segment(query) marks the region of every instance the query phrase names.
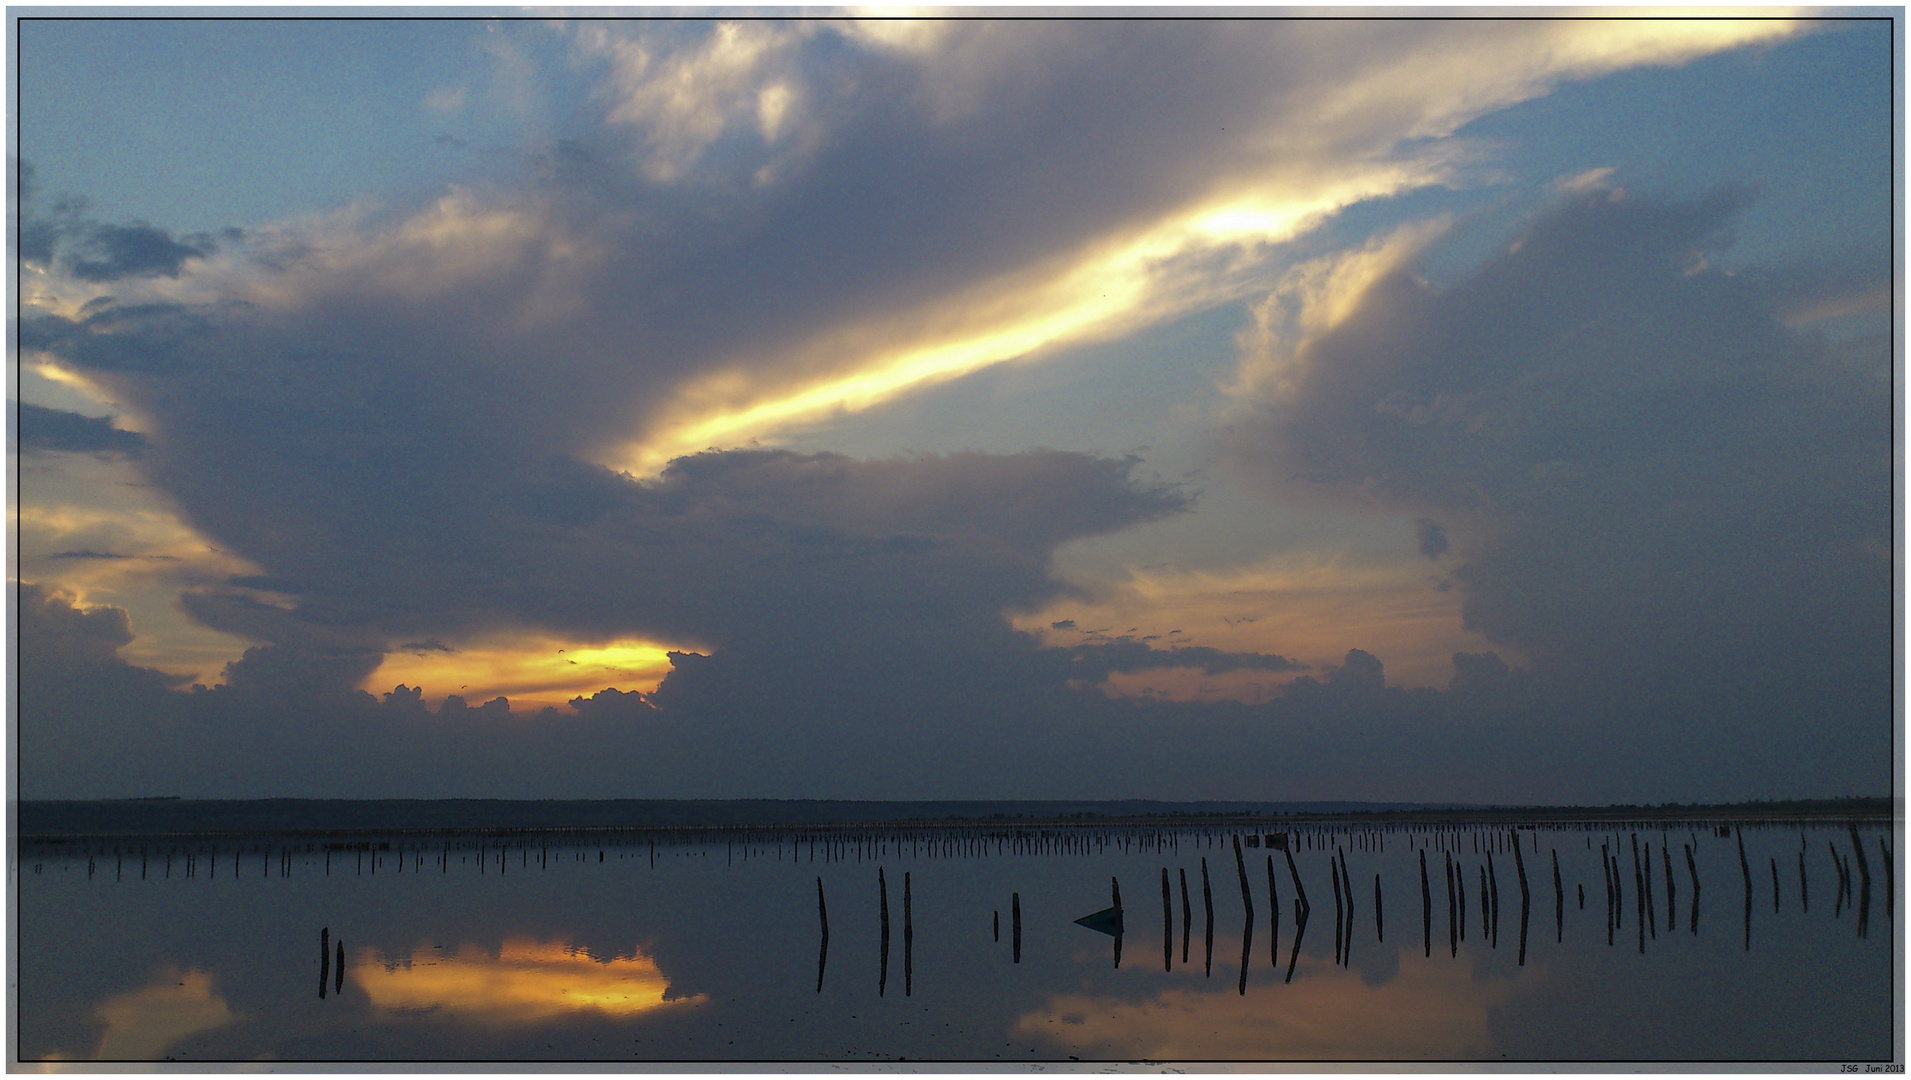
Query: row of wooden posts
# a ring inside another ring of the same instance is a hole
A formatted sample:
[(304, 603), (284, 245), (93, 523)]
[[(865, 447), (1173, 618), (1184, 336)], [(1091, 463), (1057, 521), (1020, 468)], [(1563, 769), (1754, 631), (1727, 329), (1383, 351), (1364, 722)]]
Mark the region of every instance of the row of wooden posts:
[[(1521, 898), (1518, 966), (1525, 965), (1532, 898), (1519, 831), (1509, 830), (1505, 836), (1475, 837), (1474, 850), (1486, 856), (1478, 866), (1479, 933), (1497, 949), (1501, 905), (1495, 851), (1512, 853)], [(1356, 914), (1355, 893), (1343, 846), (1336, 845), (1328, 860), (1335, 901), (1335, 964), (1350, 965)], [(1643, 955), (1647, 937), (1658, 938), (1651, 841), (1641, 849), (1636, 831), (1628, 834), (1633, 870), (1638, 948)], [(1854, 824), (1848, 829), (1861, 883), (1853, 890), (1849, 862), (1830, 844), (1839, 889), (1834, 908), (1835, 918), (1856, 891), (1860, 936), (1867, 936), (1871, 889), (1869, 862)], [(1267, 848), (1281, 850), (1294, 891), (1292, 904), (1296, 928), (1284, 979), (1290, 983), (1312, 908), (1292, 852), (1302, 841), (1293, 834), (1264, 834)], [(1449, 946), (1452, 957), (1466, 937), (1468, 921), (1465, 866), (1453, 858), (1453, 847), (1438, 845), (1444, 858)], [(1609, 947), (1623, 924), (1623, 880), (1620, 860), (1608, 841), (1599, 846), (1606, 898), (1606, 926)], [(1231, 840), (1245, 915), (1239, 990), (1244, 995), (1254, 932), (1255, 907), (1240, 835)], [(1160, 870), (1164, 972), (1173, 968), (1174, 890), (1167, 866)], [(890, 919), (886, 870), (879, 866), (880, 958), (879, 994), (885, 993), (889, 966)], [(1271, 853), (1265, 859), (1270, 918), (1270, 960), (1279, 969), (1280, 898), (1275, 862)], [(1212, 975), (1214, 931), (1213, 893), (1206, 856), (1199, 857), (1205, 929), (1204, 972)], [(903, 917), (905, 997), (913, 992), (913, 925), (910, 874), (904, 872)], [(1425, 845), (1418, 845), (1423, 910), (1423, 956), (1432, 956), (1433, 897)], [(1668, 840), (1660, 845), (1668, 934), (1676, 929), (1677, 887)], [(1192, 907), (1186, 867), (1178, 869), (1181, 917), (1181, 962), (1188, 965), (1192, 938)], [(822, 990), (830, 940), (824, 879), (816, 877), (820, 929), (817, 992)], [(1697, 934), (1701, 889), (1692, 848), (1696, 838), (1682, 846), (1691, 887), (1689, 931)], [(1550, 850), (1557, 942), (1563, 941), (1565, 894), (1557, 847)], [(1114, 965), (1119, 968), (1125, 926), (1118, 878), (1111, 881), (1112, 915)], [(1745, 942), (1749, 950), (1753, 887), (1742, 836), (1733, 830), (1744, 880)], [(1021, 962), (1022, 923), (1019, 891), (1010, 897), (1012, 964)], [(1383, 889), (1379, 872), (1373, 882), (1375, 940), (1384, 943)], [(1886, 876), (1888, 913), (1896, 897), (1890, 851), (1878, 838)], [(1802, 843), (1798, 873), (1801, 908), (1809, 912), (1809, 883)], [(1774, 912), (1781, 903), (1776, 857), (1771, 860)], [(1001, 942), (1000, 909), (991, 912), (992, 939)], [(1247, 838), (1246, 847), (1262, 847), (1263, 833)], [(1578, 909), (1585, 909), (1585, 890), (1577, 885)]]

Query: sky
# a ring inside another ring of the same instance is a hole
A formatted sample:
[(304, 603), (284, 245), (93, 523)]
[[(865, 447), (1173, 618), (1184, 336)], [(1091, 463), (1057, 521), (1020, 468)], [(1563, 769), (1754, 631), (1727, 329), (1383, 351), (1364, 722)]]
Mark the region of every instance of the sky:
[(1895, 24), (1874, 11), (1802, 9), (1752, 18), (1261, 18), (1126, 20), (828, 17), (560, 18), (549, 12), (427, 20), (62, 18), (52, 9), (10, 22), (17, 59), (11, 152), (18, 347), (14, 377), (15, 756), (21, 797), (1112, 798), (1554, 803), (1670, 802), (1891, 794), (1898, 743), (1894, 395), (1901, 244)]

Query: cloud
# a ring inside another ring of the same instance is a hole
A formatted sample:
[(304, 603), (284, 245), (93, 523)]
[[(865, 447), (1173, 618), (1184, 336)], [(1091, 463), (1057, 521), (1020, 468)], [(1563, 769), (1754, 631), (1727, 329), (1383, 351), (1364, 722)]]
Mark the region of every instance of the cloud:
[(110, 455), (139, 456), (147, 449), (147, 440), (139, 433), (115, 428), (111, 417), (87, 417), (79, 414), (26, 403), (19, 403), (17, 436), (21, 452), (65, 451)]
[(190, 237), (188, 242), (177, 241), (165, 230), (140, 222), (129, 225), (102, 224), (92, 227), (73, 243), (70, 272), (83, 281), (102, 282), (127, 277), (158, 275), (177, 278), (186, 260), (207, 257), (216, 247), (208, 237)]
[[(31, 163), (21, 161), (21, 258), (30, 263), (46, 265), (58, 260), (59, 268), (81, 282), (97, 284), (142, 277), (178, 278), (188, 261), (205, 259), (218, 249), (218, 240), (209, 233), (175, 238), (168, 230), (140, 221), (122, 224), (96, 222), (84, 216), (86, 204), (82, 199), (64, 196), (43, 210), (36, 203), (37, 188)], [(223, 238), (235, 241), (243, 236), (238, 229), (225, 229)]]
[(1419, 518), (1414, 521), (1416, 539), (1419, 553), (1428, 558), (1436, 560), (1448, 550), (1449, 542), (1444, 529), (1439, 523), (1427, 518)]
[[(322, 790), (381, 791), (450, 729), (470, 737), (434, 782), (510, 791), (516, 762), (581, 760), (607, 793), (655, 781), (681, 790), (1009, 792), (1001, 760), (1100, 763), (1081, 791), (1150, 783), (1147, 756), (1104, 747), (1103, 722), (1138, 746), (1189, 717), (1211, 738), (1260, 747), (1353, 736), (1307, 735), (1312, 708), (1351, 724), (1355, 697), (1386, 703), (1376, 722), (1406, 725), (1443, 701), (1349, 674), (1302, 680), (1272, 711), (1187, 712), (1101, 700), (1067, 686), (1066, 665), (1004, 619), (1084, 596), (1051, 572), (1057, 547), (1185, 512), (1191, 498), (1131, 459), (1049, 451), (871, 459), (736, 448), (989, 365), (1025, 360), (1271, 290), (1286, 246), (1349, 205), (1463, 177), (1467, 154), (1424, 141), (1566, 78), (1692, 57), (1793, 31), (1781, 21), (1485, 24), (950, 24), (911, 38), (849, 27), (565, 25), (580, 66), (604, 75), (589, 129), (566, 133), (529, 188), (455, 187), (426, 206), (348, 212), (242, 238), (176, 237), (144, 224), (93, 226), (72, 203), (46, 212), (49, 300), (22, 313), (21, 346), (125, 405), (147, 442), (135, 465), (206, 541), (249, 568), (188, 587), (179, 604), (199, 622), (255, 642), (216, 688), (164, 698), (153, 724), (198, 722), (243, 785), (245, 753), (299, 762)], [(602, 644), (636, 638), (677, 647), (654, 694), (591, 694), (529, 734), (501, 707), (427, 709), (419, 693), (360, 694), (393, 643), (465, 648), (515, 635)], [(1485, 514), (1402, 472), (1414, 509), (1453, 531), (1456, 553), (1483, 552)], [(1170, 660), (1207, 671), (1274, 671), (1302, 662), (1207, 638)], [(1363, 376), (1359, 366), (1306, 380), (1302, 413), (1350, 412), (1340, 446), (1395, 413), (1341, 401), (1321, 385)], [(1479, 626), (1525, 643), (1517, 608), (1464, 577)], [(392, 764), (351, 771), (354, 739), (384, 747)], [(1080, 654), (1112, 671), (1158, 657), (1131, 650)], [(1348, 463), (1323, 444), (1313, 469), (1335, 484)], [(1530, 482), (1558, 482), (1575, 463), (1560, 452)], [(136, 776), (155, 782), (177, 757), (166, 750)]]
[(1263, 398), (1261, 420), (1240, 429), (1239, 460), (1290, 485), (1442, 521), (1452, 541), (1466, 625), (1528, 654), (1539, 671), (1605, 699), (1628, 731), (1676, 731), (1685, 768), (1705, 760), (1779, 783), (1777, 757), (1755, 765), (1720, 746), (1743, 738), (1781, 747), (1794, 768), (1829, 769), (1836, 756), (1882, 761), (1890, 690), (1891, 410), (1878, 356), (1862, 364), (1781, 324), (1785, 298), (1766, 276), (1713, 270), (1706, 262), (1744, 196), (1727, 190), (1690, 203), (1656, 202), (1603, 191), (1571, 197), (1465, 280), (1438, 291), (1404, 268), (1377, 278), (1340, 320), (1296, 348), (1285, 388)]

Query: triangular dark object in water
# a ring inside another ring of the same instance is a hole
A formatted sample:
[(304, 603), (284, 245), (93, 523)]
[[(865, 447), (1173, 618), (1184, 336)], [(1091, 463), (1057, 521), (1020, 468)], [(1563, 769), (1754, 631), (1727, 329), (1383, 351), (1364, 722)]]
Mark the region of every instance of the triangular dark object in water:
[(1123, 930), (1122, 909), (1111, 907), (1074, 920), (1077, 924), (1112, 936), (1121, 934)]

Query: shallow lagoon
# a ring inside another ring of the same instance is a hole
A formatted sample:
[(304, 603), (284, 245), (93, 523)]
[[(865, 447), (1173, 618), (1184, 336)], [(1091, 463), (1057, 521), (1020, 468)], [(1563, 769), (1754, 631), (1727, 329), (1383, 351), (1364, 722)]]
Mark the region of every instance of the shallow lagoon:
[[(1221, 1061), (1890, 1062), (1898, 962), (1895, 869), (1887, 876), (1884, 829), (1861, 827), (1862, 867), (1846, 825), (1644, 823), (1582, 827), (1292, 826), (1285, 851), (1264, 846), (1265, 826), (907, 827), (829, 831), (697, 830), (472, 837), (172, 839), (21, 848), (17, 866), (20, 1059), (337, 1061)], [(1109, 907), (1119, 882), (1123, 933), (1107, 935), (1073, 920)], [(1617, 925), (1611, 927), (1602, 844), (1618, 864)], [(1848, 865), (1853, 895), (1841, 895), (1836, 859)], [(1336, 899), (1337, 878), (1351, 885), (1351, 914)], [(1461, 883), (1448, 903), (1447, 859)], [(1294, 875), (1309, 901), (1303, 924)]]

